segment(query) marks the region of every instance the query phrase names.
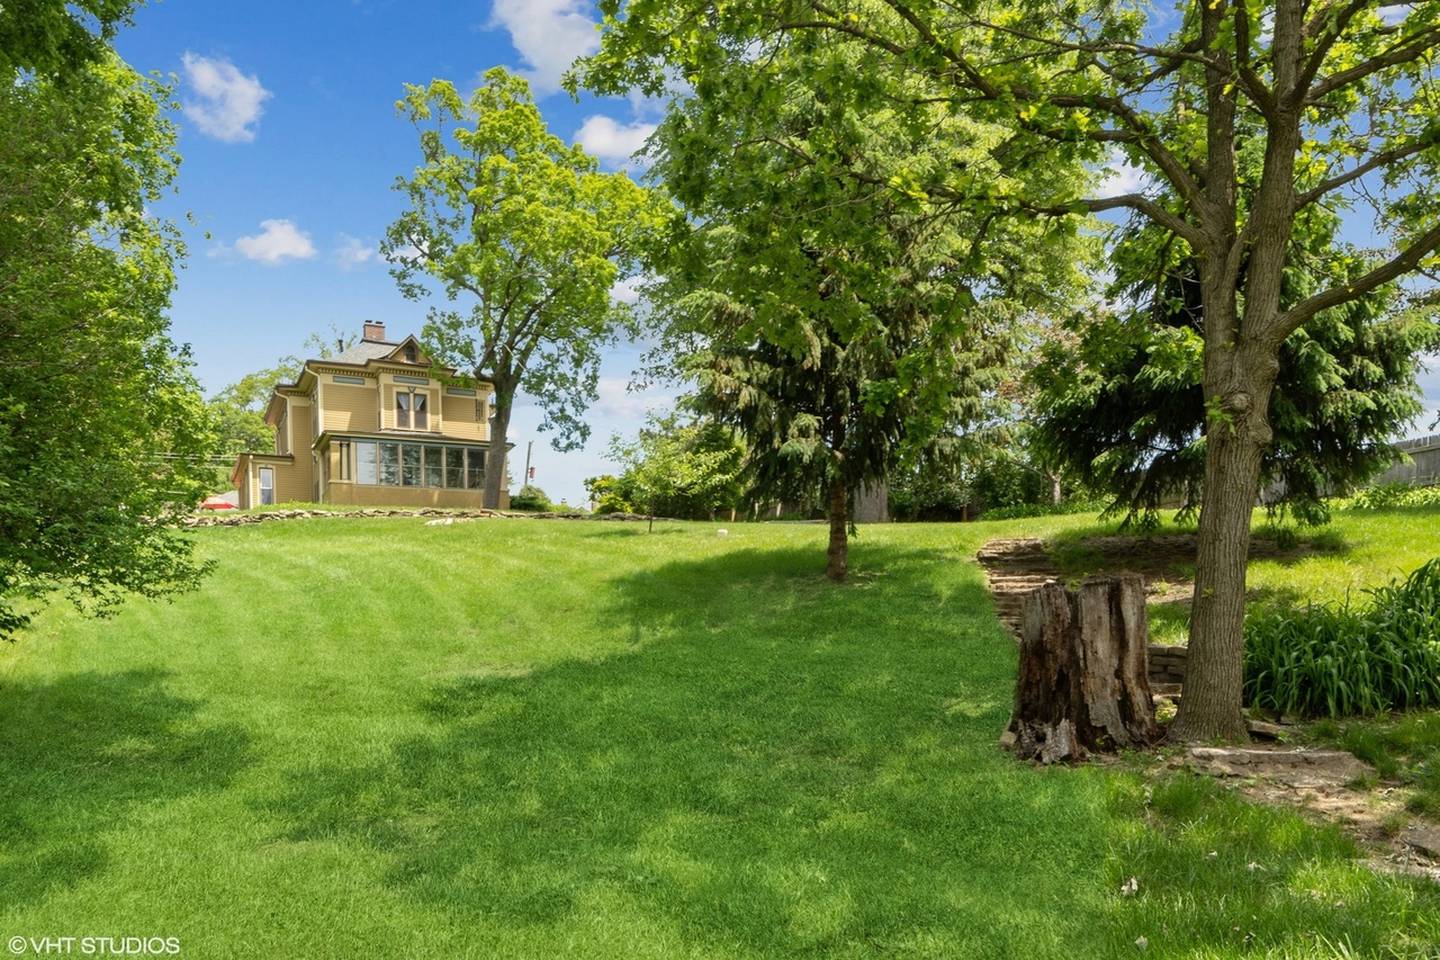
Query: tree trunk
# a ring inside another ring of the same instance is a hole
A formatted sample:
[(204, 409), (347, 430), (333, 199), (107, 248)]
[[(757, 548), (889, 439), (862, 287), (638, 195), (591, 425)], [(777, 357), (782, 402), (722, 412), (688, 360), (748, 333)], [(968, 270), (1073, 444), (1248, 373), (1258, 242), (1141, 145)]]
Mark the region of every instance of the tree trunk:
[(832, 581), (842, 582), (846, 579), (848, 567), (848, 497), (844, 481), (838, 478), (832, 481), (829, 493), (828, 515), (829, 519), (829, 539), (826, 576)]
[(513, 387), (503, 388), (500, 383), (495, 384), (496, 398), (490, 425), (490, 437), (484, 481), (483, 503), (486, 508), (499, 509), (501, 505), (501, 492), (505, 485), (508, 427), (513, 399)]
[(1219, 422), (1207, 431), (1207, 454), (1185, 682), (1177, 716), (1168, 733), (1175, 742), (1242, 739), (1247, 737), (1242, 708), (1243, 678), (1243, 633), (1247, 564), (1252, 513), (1258, 494), (1262, 447), (1249, 432)]
[(1143, 580), (1134, 575), (1088, 580), (1071, 593), (1052, 580), (1026, 596), (1022, 612), (1020, 658), (1013, 715), (1008, 729), (1016, 755), (1046, 763), (1081, 759), (1090, 751), (1106, 751), (1152, 744), (1158, 735), (1148, 677), (1148, 631)]

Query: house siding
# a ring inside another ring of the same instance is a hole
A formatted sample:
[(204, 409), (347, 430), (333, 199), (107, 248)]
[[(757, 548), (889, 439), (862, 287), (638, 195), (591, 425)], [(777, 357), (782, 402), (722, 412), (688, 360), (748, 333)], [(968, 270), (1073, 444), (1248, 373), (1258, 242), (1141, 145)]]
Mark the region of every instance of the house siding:
[(326, 382), (323, 387), (322, 431), (333, 431), (376, 432), (379, 427), (377, 387), (341, 384)]
[(488, 419), (481, 393), (478, 390), (475, 397), (461, 397), (442, 392), (443, 428), (446, 435), (461, 439), (477, 441), (489, 441)]

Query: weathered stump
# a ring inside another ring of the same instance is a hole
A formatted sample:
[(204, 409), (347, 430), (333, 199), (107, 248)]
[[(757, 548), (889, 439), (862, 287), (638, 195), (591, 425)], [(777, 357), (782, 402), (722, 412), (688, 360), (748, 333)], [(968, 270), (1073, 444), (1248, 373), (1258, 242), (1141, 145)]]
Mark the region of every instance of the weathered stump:
[(1089, 751), (1109, 751), (1153, 743), (1158, 734), (1148, 677), (1147, 660), (1148, 631), (1143, 583), (1139, 576), (1088, 579), (1073, 593), (1052, 580), (1026, 596), (1022, 609), (1020, 657), (1014, 711), (1008, 730), (1017, 756), (1046, 763), (1083, 759)]

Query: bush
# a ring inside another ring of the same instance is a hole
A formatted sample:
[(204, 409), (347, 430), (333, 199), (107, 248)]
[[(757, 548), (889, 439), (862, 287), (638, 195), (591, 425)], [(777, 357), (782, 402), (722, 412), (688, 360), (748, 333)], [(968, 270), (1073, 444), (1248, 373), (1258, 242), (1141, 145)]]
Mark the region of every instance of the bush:
[(544, 491), (536, 486), (527, 484), (520, 489), (510, 500), (510, 509), (520, 511), (548, 512), (553, 510), (554, 506)]
[(1251, 705), (1285, 714), (1331, 717), (1440, 706), (1440, 561), (1437, 557), (1415, 571), (1406, 579), (1369, 591), (1367, 603), (1315, 604), (1302, 609), (1272, 612), (1248, 618), (1245, 629), (1245, 697)]
[(1417, 487), (1402, 483), (1391, 483), (1371, 487), (1361, 491), (1352, 498), (1349, 505), (1352, 509), (1375, 510), (1399, 507), (1440, 507), (1440, 486)]
[(634, 512), (633, 506), (626, 500), (618, 494), (613, 492), (607, 492), (598, 499), (595, 509), (595, 513), (602, 515), (617, 513), (629, 513)]

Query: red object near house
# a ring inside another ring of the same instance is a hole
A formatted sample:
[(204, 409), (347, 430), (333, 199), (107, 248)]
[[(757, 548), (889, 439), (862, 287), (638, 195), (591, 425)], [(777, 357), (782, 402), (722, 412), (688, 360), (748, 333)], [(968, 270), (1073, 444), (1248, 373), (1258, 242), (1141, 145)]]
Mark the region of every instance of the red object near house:
[(201, 503), (201, 510), (227, 510), (238, 509), (237, 505), (224, 498), (223, 496), (211, 496)]

